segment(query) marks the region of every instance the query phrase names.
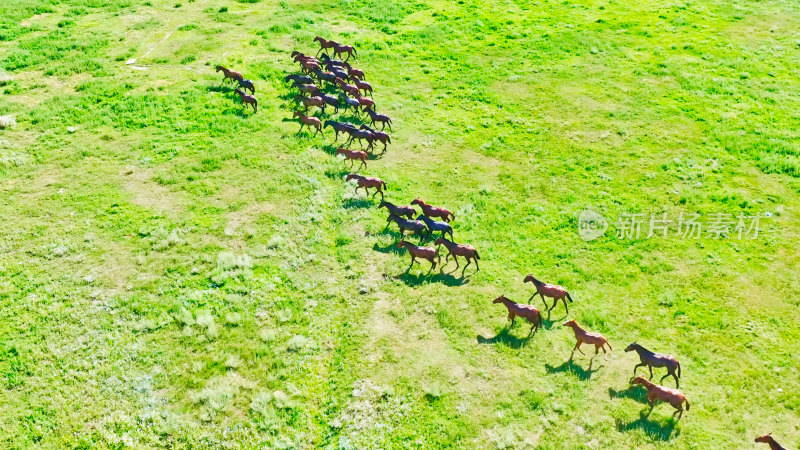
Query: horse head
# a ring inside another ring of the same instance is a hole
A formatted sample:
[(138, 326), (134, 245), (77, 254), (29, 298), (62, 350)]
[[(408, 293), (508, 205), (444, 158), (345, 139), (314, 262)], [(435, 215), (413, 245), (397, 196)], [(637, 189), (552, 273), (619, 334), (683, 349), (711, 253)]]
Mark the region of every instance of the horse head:
[(629, 352), (638, 349), (636, 348), (641, 346), (638, 343), (634, 342), (625, 348), (625, 352)]
[(421, 206), (425, 203), (424, 202), (421, 198), (415, 198), (411, 203), (411, 205), (417, 205)]
[(768, 443), (772, 440), (771, 433), (770, 433), (763, 435), (756, 438), (755, 441), (757, 443)]
[(507, 301), (508, 299), (503, 295), (500, 296), (493, 300), (493, 303), (500, 303), (504, 301), (505, 300)]
[(437, 246), (445, 244), (443, 238), (440, 237), (439, 239), (438, 237), (434, 243), (434, 245), (438, 245)]
[(566, 326), (576, 326), (577, 324), (577, 322), (573, 319), (571, 319), (566, 321), (561, 325)]
[(408, 242), (404, 240), (402, 240), (398, 242), (397, 246), (398, 248), (402, 248), (409, 244), (408, 243)]
[(227, 69), (220, 65), (217, 65), (215, 69), (215, 72), (224, 71), (228, 70)]
[(636, 385), (636, 384), (640, 384), (644, 385), (646, 381), (644, 377), (642, 376), (636, 376), (632, 381), (631, 379), (631, 384)]

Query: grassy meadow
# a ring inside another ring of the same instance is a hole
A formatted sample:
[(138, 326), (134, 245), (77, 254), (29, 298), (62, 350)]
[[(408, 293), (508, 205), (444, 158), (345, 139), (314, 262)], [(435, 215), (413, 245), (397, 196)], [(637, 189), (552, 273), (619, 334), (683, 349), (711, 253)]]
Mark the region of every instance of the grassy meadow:
[[(15, 117), (0, 135), (0, 448), (694, 448), (766, 448), (752, 439), (770, 431), (787, 449), (800, 447), (800, 256), (800, 146), (796, 135), (800, 121), (800, 4), (791, 1), (443, 0), (14, 0), (0, 3), (0, 116)], [(390, 150), (361, 172), (387, 181), (387, 200), (405, 205), (417, 196), (454, 211), (455, 240), (477, 247), (482, 270), (425, 275), (428, 263), (405, 272), (410, 259), (374, 201), (343, 182), (349, 168), (333, 155), (333, 132), (314, 137), (291, 119), (294, 92), (281, 78), (297, 70), (289, 52), (316, 53), (316, 34), (355, 46), (378, 108), (394, 120)], [(524, 304), (534, 291), (522, 278), (529, 272), (572, 293), (569, 317), (609, 338), (614, 351), (606, 358), (579, 355), (567, 363), (574, 340), (561, 305), (532, 339), (523, 323), (509, 330), (505, 309), (491, 301), (501, 294)], [(758, 238), (657, 236), (630, 240), (616, 236), (621, 213), (666, 213), (673, 219), (682, 214), (762, 215)], [(633, 341), (681, 360), (681, 387), (692, 407), (676, 422), (669, 405), (659, 405), (648, 416), (644, 389), (628, 385), (637, 357), (622, 350)], [(255, 81), (259, 112), (245, 111), (214, 68), (221, 63)], [(605, 235), (587, 242), (578, 235), (578, 216), (588, 208), (612, 222)]]

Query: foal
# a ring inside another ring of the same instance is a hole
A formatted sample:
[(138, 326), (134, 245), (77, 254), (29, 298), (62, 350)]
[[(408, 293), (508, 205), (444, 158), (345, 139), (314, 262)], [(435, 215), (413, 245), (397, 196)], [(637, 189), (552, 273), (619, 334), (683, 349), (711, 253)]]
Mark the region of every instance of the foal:
[[(755, 440), (756, 443), (765, 443), (769, 445), (771, 450), (785, 450), (785, 448), (780, 445), (771, 435), (771, 433), (757, 437)], [(688, 411), (688, 406), (687, 409)]]
[(511, 327), (514, 327), (516, 315), (522, 317), (528, 320), (532, 324), (529, 336), (537, 331), (542, 324), (542, 320), (540, 312), (536, 308), (531, 305), (518, 304), (501, 295), (492, 302), (495, 303), (503, 303), (506, 307), (508, 311), (508, 317), (511, 321)]
[(459, 256), (464, 257), (467, 261), (467, 263), (462, 270), (462, 277), (466, 269), (466, 268), (472, 261), (474, 258), (476, 265), (476, 271), (480, 270), (479, 269), (478, 261), (480, 258), (477, 251), (471, 245), (463, 244), (457, 244), (442, 237), (440, 237), (435, 242), (435, 246), (444, 245), (447, 249), (449, 253), (446, 257), (445, 264), (446, 265), (451, 255), (456, 263), (456, 271), (459, 266), (457, 258)]
[(335, 155), (344, 154), (345, 160), (349, 160), (352, 168), (355, 160), (361, 161), (360, 168), (362, 165), (365, 169), (367, 166), (366, 162), (368, 157), (367, 153), (363, 151), (353, 150), (349, 150), (342, 148), (336, 148)]
[(608, 345), (609, 351), (613, 349), (612, 348), (606, 339), (599, 333), (586, 331), (581, 328), (574, 319), (563, 322), (563, 326), (568, 326), (572, 328), (574, 332), (577, 341), (569, 360), (571, 361), (574, 355), (574, 351), (577, 350), (582, 354), (586, 355), (580, 348), (581, 344), (585, 343), (595, 346), (595, 355), (598, 355), (599, 349), (603, 349), (605, 355), (607, 353), (604, 346)]
[(420, 258), (428, 260), (431, 264), (430, 272), (436, 267), (436, 260), (440, 261), (440, 257), (434, 248), (424, 247), (414, 245), (402, 239), (397, 245), (400, 248), (406, 247), (411, 257), (411, 264), (407, 270), (407, 272), (409, 271), (415, 262), (419, 263), (415, 258)]
[(656, 400), (667, 402), (677, 410), (672, 416), (678, 415), (678, 419), (682, 418), (683, 410), (683, 405), (685, 402), (687, 412), (690, 408), (689, 403), (685, 396), (678, 390), (656, 385), (641, 376), (637, 376), (630, 382), (633, 384), (639, 384), (644, 386), (647, 391), (647, 399), (651, 406), (651, 411), (655, 404)]
[(249, 95), (237, 88), (233, 91), (239, 95), (241, 101), (245, 106), (249, 104), (253, 107), (255, 113), (257, 113), (257, 99), (253, 95)]
[(304, 126), (312, 127), (316, 130), (314, 136), (318, 133), (323, 133), (322, 129), (322, 125), (320, 119), (311, 116), (307, 116), (303, 114), (298, 111), (294, 111), (293, 117), (300, 117), (301, 126), (297, 133), (301, 132)]
[(444, 208), (440, 207), (435, 207), (427, 203), (420, 198), (416, 198), (410, 203), (413, 205), (419, 205), (426, 216), (431, 217), (438, 217), (445, 221), (445, 222), (449, 222), (454, 219), (454, 214)]
[[(566, 312), (568, 315), (567, 299), (571, 302), (573, 301), (567, 291), (562, 286), (548, 284), (536, 279), (532, 274), (528, 274), (524, 279), (524, 282), (532, 282), (538, 291), (530, 297), (529, 301), (531, 301), (537, 294), (541, 296), (543, 302), (548, 311), (548, 312), (555, 308), (559, 300), (562, 300), (564, 304)], [(545, 300), (545, 296), (553, 298), (554, 302), (552, 306), (548, 308), (548, 306)]]
[(241, 73), (230, 70), (220, 65), (215, 67), (215, 72), (222, 71), (224, 76), (223, 79), (223, 83), (228, 80), (236, 82), (243, 79), (243, 75)]
[(388, 202), (382, 200), (378, 206), (378, 208), (385, 207), (390, 213), (400, 217), (405, 216), (409, 219), (413, 219), (413, 216), (416, 212), (413, 207), (409, 206), (398, 206)]
[(368, 196), (368, 188), (375, 188), (376, 192), (371, 196), (373, 197), (378, 193), (380, 193), (383, 201), (384, 194), (382, 189), (387, 189), (387, 184), (380, 179), (376, 177), (366, 177), (356, 174), (351, 173), (346, 176), (345, 181), (356, 180), (358, 185), (355, 190), (356, 194), (360, 188), (363, 188)]
[(653, 367), (659, 368), (666, 366), (668, 373), (661, 378), (660, 383), (668, 376), (672, 375), (676, 382), (676, 387), (679, 387), (679, 379), (681, 372), (680, 364), (674, 356), (651, 352), (639, 344), (635, 342), (626, 347), (625, 352), (636, 351), (640, 359), (640, 363), (634, 367), (634, 376), (636, 376), (636, 370), (642, 366), (648, 366), (650, 373), (650, 380), (653, 376)]

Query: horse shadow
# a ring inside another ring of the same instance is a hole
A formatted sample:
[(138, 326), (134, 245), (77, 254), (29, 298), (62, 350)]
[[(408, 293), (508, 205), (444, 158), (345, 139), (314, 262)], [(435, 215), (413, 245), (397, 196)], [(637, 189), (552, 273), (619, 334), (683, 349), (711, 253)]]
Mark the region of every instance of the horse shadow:
[[(237, 116), (243, 118), (248, 118), (255, 114), (250, 108), (234, 107), (229, 107), (220, 112), (224, 115), (232, 115)], [(249, 113), (247, 112), (249, 108)]]
[(330, 155), (334, 155), (338, 147), (336, 145), (332, 144), (327, 144), (322, 146), (319, 148)]
[(650, 409), (646, 412), (642, 411), (638, 419), (633, 421), (626, 422), (619, 419), (615, 420), (617, 430), (621, 432), (626, 432), (634, 430), (641, 430), (652, 439), (663, 441), (667, 441), (680, 434), (680, 430), (674, 430), (677, 423), (677, 419), (669, 418), (664, 424), (658, 421), (650, 420), (649, 416), (652, 409)]
[(526, 347), (535, 334), (532, 334), (522, 338), (516, 336), (511, 333), (511, 328), (507, 326), (496, 335), (492, 337), (485, 337), (480, 335), (476, 335), (476, 339), (479, 344), (493, 344), (500, 343), (506, 345), (507, 347), (517, 349)]
[(641, 389), (636, 386), (631, 385), (627, 389), (619, 391), (612, 388), (608, 389), (610, 399), (620, 398), (624, 398), (631, 399), (643, 404), (650, 404), (647, 400), (646, 393), (646, 389)]
[(348, 167), (346, 167), (339, 170), (326, 169), (324, 173), (326, 177), (336, 180), (340, 180), (344, 178), (348, 174), (352, 172)]
[(602, 366), (593, 369), (592, 367), (593, 361), (591, 361), (588, 370), (576, 364), (573, 360), (568, 360), (559, 366), (555, 367), (545, 363), (545, 367), (548, 373), (563, 373), (565, 372), (573, 374), (583, 381), (589, 380), (595, 372), (597, 372)]
[(381, 253), (388, 254), (395, 254), (400, 255), (405, 253), (404, 249), (397, 247), (396, 243), (392, 243), (384, 247), (382, 247), (377, 244), (373, 244), (373, 250)]
[(364, 197), (362, 198), (349, 198), (343, 201), (342, 207), (346, 209), (365, 208), (370, 208), (374, 205), (371, 199)]
[(229, 85), (214, 85), (212, 86), (208, 86), (207, 89), (208, 92), (221, 93), (232, 93), (234, 89), (234, 88)]
[[(463, 278), (456, 278), (448, 274), (444, 274), (429, 270), (425, 272), (423, 268), (423, 271), (417, 275), (412, 275), (409, 270), (399, 275), (394, 277), (410, 287), (416, 287), (426, 282), (431, 283), (441, 283), (449, 287), (454, 287), (461, 286), (469, 282)], [(422, 261), (422, 264), (426, 264), (428, 261)]]

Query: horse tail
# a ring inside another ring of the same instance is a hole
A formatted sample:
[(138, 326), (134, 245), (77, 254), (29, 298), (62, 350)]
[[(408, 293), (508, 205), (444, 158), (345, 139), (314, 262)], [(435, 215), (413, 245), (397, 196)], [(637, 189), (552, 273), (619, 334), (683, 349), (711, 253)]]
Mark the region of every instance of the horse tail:
[(686, 410), (689, 411), (690, 409), (690, 405), (688, 401), (688, 399), (684, 398), (684, 400), (686, 404)]
[(537, 327), (541, 327), (543, 323), (543, 320), (540, 312), (538, 315), (537, 313), (538, 322)]
[(569, 294), (570, 293), (566, 293), (566, 295), (567, 299), (571, 302), (573, 302), (573, 300)]
[(609, 342), (606, 340), (605, 344), (608, 345), (610, 351), (614, 351), (613, 350)]
[(454, 214), (452, 212), (448, 212), (448, 214), (452, 221), (453, 219), (454, 221), (455, 217)]
[(383, 181), (381, 181), (382, 185), (384, 189), (388, 189), (388, 188), (385, 182)]
[(477, 260), (480, 260), (481, 259), (477, 251), (475, 251), (475, 256)]
[(391, 141), (390, 136), (387, 136), (387, 142), (390, 143), (391, 143)]
[(677, 370), (678, 376), (680, 379), (681, 375), (681, 367), (679, 362), (677, 362)]

